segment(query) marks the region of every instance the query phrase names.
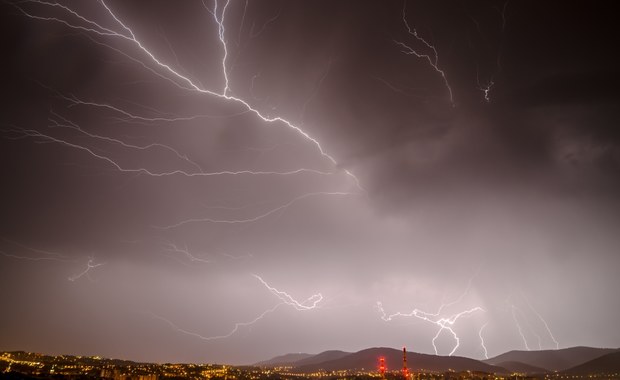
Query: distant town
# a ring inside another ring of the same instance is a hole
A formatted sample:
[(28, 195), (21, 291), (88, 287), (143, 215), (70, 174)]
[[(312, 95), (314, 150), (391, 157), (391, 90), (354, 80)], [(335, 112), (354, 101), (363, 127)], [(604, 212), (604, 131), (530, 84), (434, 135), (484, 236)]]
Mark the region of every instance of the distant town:
[[(598, 349), (577, 347), (565, 350), (543, 351), (527, 356), (540, 363), (546, 358), (549, 363), (572, 364), (562, 358), (572, 358), (572, 362), (581, 360), (570, 355), (580, 350), (594, 356), (592, 350), (613, 351), (576, 366), (576, 370), (550, 371), (521, 362), (509, 361), (504, 363), (521, 366), (530, 370), (517, 371), (509, 370), (501, 366), (489, 366), (493, 371), (476, 370), (474, 363), (482, 363), (472, 359), (455, 357), (444, 357), (411, 353), (410, 359), (428, 363), (428, 357), (441, 365), (471, 366), (471, 369), (458, 368), (428, 369), (407, 366), (407, 352), (402, 349), (402, 363), (392, 359), (393, 370), (388, 368), (386, 358), (394, 359), (399, 350), (384, 348), (367, 349), (356, 353), (347, 353), (340, 351), (329, 351), (316, 355), (305, 355), (302, 359), (283, 356), (249, 366), (234, 366), (218, 364), (140, 363), (126, 360), (102, 358), (97, 356), (46, 355), (21, 351), (5, 352), (0, 353), (0, 379), (103, 379), (126, 380), (191, 379), (243, 380), (318, 379), (337, 379), (433, 380), (462, 380), (466, 379), (485, 380), (513, 380), (538, 379), (542, 380), (583, 379), (597, 380), (620, 379), (620, 371), (614, 370), (619, 366), (620, 351), (612, 349)], [(376, 360), (376, 364), (361, 369), (359, 359)], [(512, 351), (497, 357), (519, 356), (524, 351)], [(289, 362), (282, 363), (283, 357), (288, 357)], [(376, 358), (370, 357), (377, 354)]]

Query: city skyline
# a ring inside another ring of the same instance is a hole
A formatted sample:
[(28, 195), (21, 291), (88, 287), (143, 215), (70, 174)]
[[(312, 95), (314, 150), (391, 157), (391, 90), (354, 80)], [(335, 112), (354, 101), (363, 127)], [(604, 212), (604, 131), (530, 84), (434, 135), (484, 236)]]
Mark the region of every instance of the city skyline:
[(3, 179), (0, 239), (0, 286), (7, 291), (0, 323), (0, 350), (22, 350), (55, 354), (95, 355), (153, 362), (210, 362), (248, 364), (289, 352), (356, 351), (370, 347), (406, 347), (415, 352), (485, 359), (514, 349), (535, 350), (579, 346), (620, 347), (620, 302), (612, 291), (619, 289), (620, 147), (618, 100), (620, 56), (613, 51), (617, 37), (611, 3), (574, 1), (444, 1), (202, 1), (145, 3), (137, 1), (53, 2), (30, 0), (2, 4), (5, 85), (0, 134)]

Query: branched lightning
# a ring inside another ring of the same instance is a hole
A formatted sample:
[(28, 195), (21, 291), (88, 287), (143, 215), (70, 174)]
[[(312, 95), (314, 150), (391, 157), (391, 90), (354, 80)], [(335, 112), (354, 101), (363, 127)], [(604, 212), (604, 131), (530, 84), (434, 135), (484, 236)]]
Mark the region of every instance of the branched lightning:
[[(501, 64), (502, 52), (503, 48), (505, 31), (506, 27), (506, 12), (509, 1), (510, 0), (506, 0), (501, 10), (497, 9), (500, 14), (501, 20), (501, 37), (497, 54), (496, 63), (496, 68), (495, 72), (491, 75), (489, 80), (485, 84), (481, 84), (478, 72), (476, 73), (477, 79), (478, 89), (483, 92), (485, 101), (489, 104), (491, 100), (490, 95), (491, 90), (495, 83), (493, 78), (502, 70)], [(480, 33), (480, 27), (478, 23), (472, 18), (475, 23), (477, 27)]]
[(394, 40), (394, 42), (401, 47), (404, 54), (415, 55), (416, 57), (426, 59), (430, 66), (442, 77), (444, 84), (448, 90), (450, 102), (454, 108), (455, 106), (452, 89), (448, 81), (445, 71), (439, 67), (438, 63), (439, 61), (439, 57), (436, 47), (420, 36), (415, 28), (411, 28), (406, 18), (406, 0), (405, 1), (403, 6), (402, 19), (409, 35), (413, 36), (418, 42), (423, 44), (426, 48), (431, 50), (433, 55), (421, 52), (401, 41)]
[(297, 310), (301, 311), (310, 310), (316, 308), (318, 304), (324, 299), (321, 293), (314, 294), (302, 302), (295, 300), (292, 296), (285, 292), (277, 289), (271, 286), (266, 282), (258, 275), (254, 274), (253, 276), (259, 280), (270, 292), (280, 299), (283, 303), (293, 307)]
[(0, 240), (4, 241), (4, 242), (22, 249), (38, 254), (39, 256), (34, 257), (32, 256), (27, 256), (10, 253), (0, 250), (0, 254), (6, 257), (23, 260), (32, 261), (49, 261), (72, 262), (77, 261), (65, 255), (58, 253), (31, 247), (23, 244), (19, 242), (2, 237), (0, 237)]
[[(60, 23), (82, 34), (94, 43), (108, 48), (139, 65), (152, 74), (183, 90), (215, 97), (241, 106), (243, 110), (231, 116), (252, 113), (266, 123), (286, 126), (296, 132), (316, 147), (322, 158), (328, 160), (334, 168), (328, 172), (303, 168), (284, 172), (243, 170), (235, 171), (204, 172), (198, 164), (168, 145), (155, 143), (144, 145), (131, 144), (120, 139), (90, 132), (53, 111), (50, 128), (62, 128), (71, 129), (91, 139), (87, 144), (34, 129), (16, 128), (9, 130), (19, 138), (32, 138), (37, 143), (55, 143), (84, 152), (95, 158), (111, 165), (120, 172), (141, 174), (157, 177), (176, 175), (190, 177), (229, 175), (289, 175), (307, 173), (330, 176), (339, 171), (354, 181), (356, 186), (362, 191), (358, 178), (347, 169), (340, 169), (335, 158), (324, 151), (321, 143), (300, 127), (281, 117), (265, 115), (244, 99), (234, 96), (231, 88), (227, 63), (229, 51), (225, 34), (225, 20), (230, 0), (221, 3), (215, 0), (212, 8), (203, 1), (202, 3), (217, 25), (218, 38), (222, 48), (221, 67), (223, 86), (221, 90), (207, 89), (199, 82), (180, 72), (151, 52), (136, 35), (132, 29), (122, 20), (104, 0), (98, 0), (100, 4), (114, 21), (113, 26), (105, 25), (87, 17), (69, 6), (42, 0), (26, 0), (11, 4), (31, 19)], [(132, 168), (126, 167), (113, 157), (92, 145), (92, 141), (105, 142), (136, 150), (163, 149), (171, 152), (192, 166), (196, 171), (177, 170), (157, 171), (144, 167)], [(232, 336), (242, 327), (252, 325), (282, 306), (289, 306), (300, 312), (316, 308), (323, 299), (322, 293), (315, 294), (300, 302), (287, 292), (272, 287), (258, 275), (253, 276), (281, 301), (249, 321), (235, 323), (233, 329), (226, 334), (214, 336), (205, 336), (183, 329), (164, 317), (153, 315), (171, 326), (176, 331), (205, 340), (223, 339)], [(208, 115), (172, 116), (161, 114), (151, 117), (136, 114), (112, 104), (83, 100), (73, 95), (66, 96), (56, 92), (61, 98), (70, 103), (69, 107), (80, 106), (104, 109), (119, 114), (124, 121), (149, 123), (156, 122), (178, 122), (218, 116)], [(165, 228), (172, 228), (194, 222), (233, 223), (246, 223), (259, 220), (281, 211), (302, 200), (314, 196), (351, 195), (360, 193), (336, 192), (319, 192), (305, 194), (253, 218), (220, 220), (210, 219), (198, 219), (186, 220)], [(165, 248), (170, 252), (182, 255), (191, 262), (206, 263), (210, 261), (192, 254), (187, 247), (170, 243)], [(27, 3), (56, 9), (62, 16), (44, 17), (22, 7)], [(83, 271), (70, 277), (69, 281), (76, 281), (83, 277), (91, 278), (89, 273), (105, 263), (97, 263), (91, 257)], [(112, 46), (111, 39), (121, 40), (129, 44), (122, 47)], [(278, 17), (280, 13), (266, 22), (258, 33)], [(129, 52), (127, 45), (136, 49)], [(311, 99), (302, 105), (304, 109)]]
[(226, 334), (222, 335), (211, 336), (207, 336), (181, 328), (176, 325), (171, 321), (161, 316), (157, 315), (153, 313), (150, 313), (153, 318), (161, 320), (168, 324), (174, 330), (178, 332), (204, 340), (208, 341), (228, 338), (237, 332), (241, 326), (242, 327), (249, 326), (254, 324), (260, 320), (268, 314), (273, 312), (285, 303), (280, 303), (269, 309), (268, 309), (250, 321), (246, 322), (240, 322), (236, 323), (231, 331)]
[(408, 313), (399, 312), (388, 315), (383, 308), (382, 304), (379, 300), (377, 303), (377, 308), (381, 314), (381, 319), (387, 322), (397, 317), (414, 317), (431, 323), (437, 325), (439, 329), (436, 335), (432, 338), (432, 343), (435, 353), (438, 354), (438, 350), (436, 346), (436, 341), (444, 330), (450, 333), (455, 341), (455, 344), (448, 356), (452, 356), (458, 348), (460, 344), (460, 339), (453, 329), (453, 327), (459, 318), (469, 315), (478, 311), (484, 312), (484, 309), (478, 306), (446, 317), (440, 317), (441, 309), (436, 313), (431, 313), (416, 309)]
[(315, 192), (301, 195), (286, 203), (272, 209), (266, 212), (250, 218), (236, 219), (225, 219), (203, 218), (197, 218), (187, 219), (168, 226), (154, 226), (155, 228), (164, 229), (171, 229), (180, 227), (187, 224), (198, 223), (208, 223), (231, 224), (241, 224), (254, 222), (258, 221), (278, 212), (283, 210), (300, 201), (310, 197), (321, 196), (342, 196), (355, 195), (359, 193), (337, 192)]
[[(78, 19), (87, 26), (72, 23), (66, 20), (55, 17), (42, 17), (28, 12), (21, 7), (21, 3), (13, 5), (28, 17), (39, 20), (59, 22), (70, 28), (83, 32), (96, 34), (100, 36), (123, 39), (133, 44), (157, 66), (167, 74), (166, 78), (183, 84), (182, 88), (199, 93), (213, 96), (237, 103), (244, 107), (247, 111), (254, 114), (265, 122), (272, 123), (280, 123), (297, 132), (308, 141), (314, 144), (322, 156), (330, 161), (337, 168), (337, 161), (330, 155), (325, 152), (319, 141), (312, 137), (306, 132), (289, 121), (281, 117), (269, 117), (265, 116), (246, 101), (230, 94), (230, 87), (227, 69), (228, 47), (226, 42), (224, 25), (226, 13), (230, 0), (226, 1), (220, 12), (218, 1), (215, 0), (213, 10), (203, 3), (208, 12), (212, 15), (218, 27), (218, 37), (223, 49), (222, 64), (222, 73), (224, 81), (224, 86), (222, 92), (218, 92), (204, 88), (198, 85), (188, 77), (181, 74), (159, 59), (138, 39), (134, 33), (111, 9), (104, 0), (100, 0), (101, 5), (122, 29), (121, 33), (105, 27), (96, 22), (85, 17), (69, 7), (55, 3), (51, 3), (40, 0), (26, 0), (25, 2), (60, 8), (72, 16)], [(357, 187), (361, 189), (358, 178), (344, 168), (344, 173), (353, 179)], [(296, 174), (307, 170), (295, 170), (285, 174)], [(273, 174), (273, 172), (247, 172), (254, 174)], [(141, 171), (149, 174), (146, 170)], [(141, 65), (146, 66), (143, 61)], [(102, 158), (110, 161), (110, 159)]]
[(484, 85), (480, 83), (479, 79), (477, 76), (478, 89), (484, 93), (484, 98), (487, 103), (491, 102), (490, 96), (490, 92), (494, 84), (494, 82), (492, 79)]
[(300, 302), (295, 299), (286, 292), (277, 289), (271, 286), (258, 275), (254, 274), (252, 275), (257, 279), (273, 294), (281, 301), (271, 308), (266, 310), (250, 321), (244, 322), (239, 322), (235, 323), (233, 328), (226, 334), (213, 336), (207, 336), (178, 327), (178, 326), (171, 321), (161, 316), (151, 313), (150, 313), (152, 317), (166, 322), (175, 331), (204, 340), (208, 341), (228, 338), (237, 332), (239, 328), (253, 325), (262, 319), (268, 314), (273, 312), (280, 307), (286, 305), (290, 306), (299, 311), (305, 311), (313, 309), (322, 301), (323, 297), (321, 293), (314, 294), (305, 300)]
[(186, 162), (197, 169), (199, 173), (204, 171), (203, 170), (198, 163), (194, 162), (185, 155), (181, 154), (175, 149), (167, 145), (159, 143), (153, 143), (145, 145), (138, 145), (127, 143), (119, 139), (106, 136), (103, 136), (91, 133), (84, 130), (76, 124), (52, 111), (50, 113), (68, 124), (62, 124), (53, 119), (48, 120), (53, 124), (51, 127), (67, 128), (76, 130), (85, 135), (95, 139), (102, 140), (118, 144), (126, 148), (141, 150), (147, 150), (153, 148), (160, 148), (172, 152), (180, 159)]
[(90, 258), (87, 263), (87, 267), (83, 271), (79, 273), (69, 277), (68, 280), (73, 282), (79, 279), (84, 276), (85, 276), (91, 281), (93, 281), (89, 274), (90, 271), (105, 264), (106, 263), (94, 263), (94, 258)]
[[(1, 237), (0, 240), (1, 240), (9, 244), (34, 253), (39, 254), (39, 256), (34, 256), (19, 254), (8, 253), (3, 250), (0, 250), (0, 255), (10, 258), (15, 259), (29, 261), (56, 261), (66, 263), (74, 263), (78, 262), (78, 258), (71, 258), (62, 254), (39, 249), (27, 246), (21, 243)], [(90, 281), (94, 281), (90, 276), (89, 272), (98, 267), (104, 265), (104, 263), (94, 263), (94, 258), (89, 258), (86, 268), (80, 273), (68, 277), (68, 280), (73, 282), (84, 276), (86, 276)]]
[[(408, 313), (398, 312), (388, 315), (385, 311), (381, 302), (377, 301), (376, 308), (381, 313), (381, 319), (387, 322), (397, 317), (413, 317), (433, 324), (439, 327), (439, 329), (431, 341), (436, 355), (439, 353), (436, 345), (436, 341), (444, 330), (450, 333), (454, 340), (455, 344), (449, 354), (451, 357), (456, 351), (460, 344), (460, 339), (453, 328), (455, 324), (461, 317), (465, 317), (476, 312), (486, 312), (482, 307), (477, 306), (446, 316), (442, 316), (443, 310), (461, 302), (469, 292), (472, 286), (473, 280), (479, 272), (477, 271), (469, 280), (466, 288), (457, 298), (449, 302), (442, 302), (437, 311), (434, 313), (423, 311), (417, 308)], [(482, 342), (483, 348), (486, 351), (483, 340)]]
[(466, 316), (479, 311), (485, 312), (481, 307), (477, 306), (446, 317), (440, 316), (445, 308), (459, 303), (468, 293), (471, 287), (472, 279), (469, 280), (468, 285), (464, 292), (456, 299), (448, 303), (442, 302), (437, 312), (433, 313), (423, 311), (416, 308), (412, 311), (408, 313), (399, 312), (388, 315), (383, 308), (382, 304), (379, 300), (376, 306), (381, 315), (381, 319), (387, 322), (397, 317), (414, 317), (431, 323), (437, 325), (439, 329), (433, 338), (432, 343), (435, 354), (439, 354), (436, 345), (436, 341), (444, 330), (450, 333), (455, 341), (455, 344), (448, 356), (454, 355), (460, 344), (460, 338), (452, 328), (459, 318)]
[(24, 136), (41, 139), (60, 144), (83, 151), (100, 160), (108, 162), (121, 172), (143, 174), (154, 177), (180, 176), (191, 177), (206, 177), (226, 175), (272, 175), (283, 176), (304, 173), (310, 173), (325, 176), (331, 175), (334, 173), (319, 171), (320, 170), (302, 168), (283, 172), (275, 171), (257, 171), (245, 170), (233, 171), (227, 170), (215, 172), (191, 172), (184, 170), (178, 169), (167, 171), (156, 172), (146, 168), (128, 168), (124, 167), (113, 159), (100, 153), (95, 152), (93, 148), (77, 144), (61, 138), (45, 134), (37, 130), (28, 129), (14, 130), (10, 132), (21, 132)]
[(135, 114), (113, 105), (104, 103), (98, 103), (90, 101), (85, 101), (73, 96), (69, 97), (58, 94), (64, 99), (70, 102), (74, 106), (78, 105), (95, 107), (100, 108), (104, 108), (119, 113), (126, 117), (125, 121), (156, 122), (169, 122), (190, 121), (202, 118), (226, 118), (240, 116), (249, 112), (247, 109), (233, 114), (223, 115), (200, 114), (187, 116), (165, 117), (149, 117)]
[(14, 259), (30, 261), (50, 261), (71, 262), (75, 262), (75, 260), (69, 259), (64, 259), (59, 257), (53, 256), (41, 256), (37, 257), (17, 255), (5, 252), (1, 250), (0, 249), (0, 254), (6, 257)]

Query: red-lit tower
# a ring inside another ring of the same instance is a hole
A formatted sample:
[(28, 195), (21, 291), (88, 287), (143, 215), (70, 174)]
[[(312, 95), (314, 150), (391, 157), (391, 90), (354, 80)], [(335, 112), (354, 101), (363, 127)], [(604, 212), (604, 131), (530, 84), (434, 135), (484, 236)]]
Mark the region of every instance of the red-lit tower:
[(385, 363), (385, 359), (384, 357), (380, 357), (379, 360), (379, 373), (380, 373), (382, 378), (385, 378), (386, 367)]
[(402, 372), (405, 379), (408, 379), (409, 375), (407, 364), (407, 360), (406, 347), (403, 347), (403, 367)]

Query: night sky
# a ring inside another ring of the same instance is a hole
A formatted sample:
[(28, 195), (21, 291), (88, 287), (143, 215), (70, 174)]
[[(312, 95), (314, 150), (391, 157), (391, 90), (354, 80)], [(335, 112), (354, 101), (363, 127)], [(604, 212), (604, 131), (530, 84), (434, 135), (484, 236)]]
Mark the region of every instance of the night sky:
[(26, 0), (0, 3), (2, 62), (0, 132), (0, 277), (0, 350), (25, 350), (45, 353), (92, 355), (149, 361), (250, 363), (288, 352), (355, 351), (374, 346), (403, 347), (417, 352), (485, 358), (513, 349), (545, 349), (581, 346), (620, 347), (620, 112), (620, 42), (614, 2), (592, 1), (248, 1), (74, 1), (58, 3)]

